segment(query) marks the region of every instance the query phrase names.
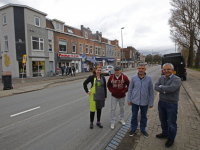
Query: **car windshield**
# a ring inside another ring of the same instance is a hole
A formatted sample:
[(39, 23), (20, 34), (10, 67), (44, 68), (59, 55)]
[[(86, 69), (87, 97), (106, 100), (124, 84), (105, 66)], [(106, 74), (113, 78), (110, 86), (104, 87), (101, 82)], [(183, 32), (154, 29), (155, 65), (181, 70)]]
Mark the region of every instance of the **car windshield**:
[(103, 66), (105, 67), (102, 67), (102, 69), (106, 69), (108, 67)]

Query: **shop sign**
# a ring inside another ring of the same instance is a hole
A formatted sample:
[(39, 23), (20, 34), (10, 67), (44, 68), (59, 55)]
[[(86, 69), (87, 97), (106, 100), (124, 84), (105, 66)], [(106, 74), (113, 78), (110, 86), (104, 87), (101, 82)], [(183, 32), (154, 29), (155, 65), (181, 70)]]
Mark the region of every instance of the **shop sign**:
[(58, 53), (58, 57), (66, 57), (75, 58), (79, 58), (81, 57), (77, 54), (64, 54)]

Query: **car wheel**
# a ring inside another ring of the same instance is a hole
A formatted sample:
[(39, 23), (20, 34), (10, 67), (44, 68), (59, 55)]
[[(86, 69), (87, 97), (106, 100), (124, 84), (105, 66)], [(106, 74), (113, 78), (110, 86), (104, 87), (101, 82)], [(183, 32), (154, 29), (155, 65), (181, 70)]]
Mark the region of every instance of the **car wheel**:
[(185, 75), (183, 78), (183, 81), (186, 81), (187, 77)]
[(108, 75), (109, 75), (110, 77), (111, 73), (110, 71)]

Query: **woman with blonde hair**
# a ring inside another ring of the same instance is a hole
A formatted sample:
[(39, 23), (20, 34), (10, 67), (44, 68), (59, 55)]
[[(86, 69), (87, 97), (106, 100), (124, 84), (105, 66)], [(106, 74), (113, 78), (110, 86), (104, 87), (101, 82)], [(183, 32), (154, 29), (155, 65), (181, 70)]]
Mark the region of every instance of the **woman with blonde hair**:
[[(89, 95), (90, 107), (90, 129), (93, 129), (93, 124), (95, 113), (96, 110), (97, 112), (97, 121), (96, 125), (101, 128), (103, 128), (102, 124), (100, 122), (102, 108), (105, 106), (105, 101), (107, 97), (107, 93), (106, 80), (104, 76), (102, 75), (101, 74), (102, 67), (101, 66), (97, 66), (93, 71), (93, 75), (89, 76), (83, 83), (83, 85), (85, 92)], [(90, 90), (88, 90), (87, 85), (89, 83), (91, 83), (91, 87)]]

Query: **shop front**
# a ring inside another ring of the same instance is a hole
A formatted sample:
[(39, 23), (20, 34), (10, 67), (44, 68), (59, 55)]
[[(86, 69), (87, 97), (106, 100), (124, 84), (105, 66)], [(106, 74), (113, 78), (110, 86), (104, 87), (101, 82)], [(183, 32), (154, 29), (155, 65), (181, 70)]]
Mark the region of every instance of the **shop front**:
[(107, 65), (115, 66), (115, 60), (116, 62), (115, 58), (107, 58)]
[(101, 61), (97, 61), (94, 57), (89, 58), (91, 57), (87, 57), (85, 60), (84, 66), (86, 67), (84, 67), (86, 71), (91, 71), (96, 67), (94, 66), (101, 65)]
[(74, 66), (76, 70), (77, 74), (79, 72), (81, 72), (81, 56), (77, 54), (70, 54), (58, 53), (54, 55), (58, 56), (54, 58), (58, 58), (55, 61), (56, 70), (56, 74), (58, 75), (61, 74), (61, 66), (70, 67)]

